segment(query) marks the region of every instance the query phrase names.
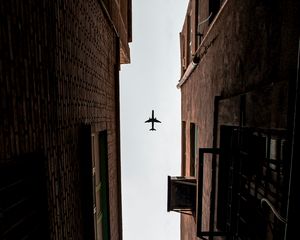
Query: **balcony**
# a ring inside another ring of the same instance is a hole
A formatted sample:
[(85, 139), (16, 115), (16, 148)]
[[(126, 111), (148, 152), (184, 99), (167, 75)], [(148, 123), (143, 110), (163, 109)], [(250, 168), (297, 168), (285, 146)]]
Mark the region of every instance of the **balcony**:
[(172, 177), (168, 176), (168, 199), (167, 208), (168, 212), (170, 211), (174, 211), (185, 214), (191, 215), (195, 215), (196, 205), (196, 178), (190, 177)]

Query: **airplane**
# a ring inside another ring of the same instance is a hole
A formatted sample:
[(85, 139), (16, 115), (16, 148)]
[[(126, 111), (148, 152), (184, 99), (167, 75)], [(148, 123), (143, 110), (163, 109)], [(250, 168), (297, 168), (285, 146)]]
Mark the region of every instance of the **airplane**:
[(156, 131), (156, 128), (155, 130), (154, 125), (155, 121), (157, 123), (161, 123), (161, 121), (157, 120), (154, 116), (154, 110), (152, 110), (152, 117), (150, 118), (146, 121), (144, 122), (147, 123), (151, 122), (152, 124), (152, 125), (151, 129), (148, 130), (152, 131)]

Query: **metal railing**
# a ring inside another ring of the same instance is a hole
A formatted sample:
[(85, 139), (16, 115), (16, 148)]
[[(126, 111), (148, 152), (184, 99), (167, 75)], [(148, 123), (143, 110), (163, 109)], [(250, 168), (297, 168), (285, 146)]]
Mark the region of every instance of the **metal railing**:
[[(222, 236), (226, 239), (283, 239), (284, 229), (286, 222), (285, 216), (286, 210), (288, 177), (289, 165), (286, 159), (286, 131), (282, 130), (271, 130), (222, 126), (221, 131), (220, 148), (199, 148), (199, 157), (197, 187), (197, 205), (196, 210), (197, 218), (197, 236), (203, 239), (212, 239), (217, 236)], [(209, 192), (209, 201), (202, 202), (208, 196), (203, 196), (204, 192)], [(209, 154), (213, 155), (210, 159), (205, 157)], [(209, 208), (209, 214), (204, 210)], [(209, 174), (207, 173), (208, 169), (212, 170)], [(269, 204), (260, 204), (265, 201)]]

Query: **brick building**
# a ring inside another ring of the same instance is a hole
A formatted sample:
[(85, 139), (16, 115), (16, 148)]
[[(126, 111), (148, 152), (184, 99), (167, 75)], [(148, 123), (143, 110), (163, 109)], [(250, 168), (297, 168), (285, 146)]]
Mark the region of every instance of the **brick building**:
[(254, 0), (189, 0), (185, 21), (180, 35), (181, 51), (181, 78), (177, 86), (181, 90), (182, 144), (182, 177), (168, 177), (168, 211), (177, 211), (181, 213), (181, 240), (204, 239), (292, 239), (292, 232), (297, 234), (297, 221), (299, 212), (296, 182), (300, 179), (297, 175), (299, 152), (297, 148), (299, 107), (298, 102), (299, 63), (300, 7), (299, 1), (285, 0), (266, 1)]
[(98, 1), (92, 0), (59, 1), (55, 0), (30, 0), (26, 1), (1, 1), (0, 6), (0, 173), (0, 239), (122, 239), (122, 218), (120, 168), (119, 89), (119, 76), (120, 64), (130, 62), (130, 52), (128, 43), (131, 42), (131, 0)]

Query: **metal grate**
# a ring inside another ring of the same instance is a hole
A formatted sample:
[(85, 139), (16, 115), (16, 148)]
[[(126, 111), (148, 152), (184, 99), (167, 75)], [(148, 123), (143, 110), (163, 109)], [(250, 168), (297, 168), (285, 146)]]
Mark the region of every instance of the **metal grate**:
[[(239, 128), (231, 127), (228, 132), (228, 126), (225, 131), (226, 139), (230, 145), (223, 149), (223, 155), (220, 156), (220, 166), (224, 162), (223, 170), (228, 169), (228, 187), (227, 192), (223, 191), (227, 196), (226, 221), (226, 231), (232, 233), (233, 239), (283, 239), (284, 229), (284, 223), (273, 213), (275, 212), (285, 217), (286, 210), (287, 192), (285, 186), (287, 187), (286, 172), (289, 167), (284, 161), (286, 153), (286, 132), (279, 130), (269, 130), (246, 128)], [(221, 209), (221, 201), (219, 197), (218, 208)]]
[[(286, 131), (282, 130), (271, 130), (247, 128), (241, 128), (229, 126), (221, 126), (220, 149), (216, 148), (202, 149), (199, 150), (199, 158), (197, 196), (197, 236), (201, 238), (208, 237), (212, 239), (216, 236), (222, 236), (223, 239), (258, 240), (266, 239), (271, 240), (283, 239), (285, 226), (286, 223), (284, 218), (286, 214), (287, 192), (289, 165), (286, 159), (286, 150), (287, 146), (286, 137)], [(212, 161), (210, 205), (210, 215), (204, 217), (209, 217), (209, 227), (208, 231), (202, 229), (202, 221), (208, 221), (203, 219), (203, 205), (202, 200), (204, 180), (203, 173), (205, 162), (205, 154), (213, 154)], [(218, 154), (219, 158), (215, 158)]]

